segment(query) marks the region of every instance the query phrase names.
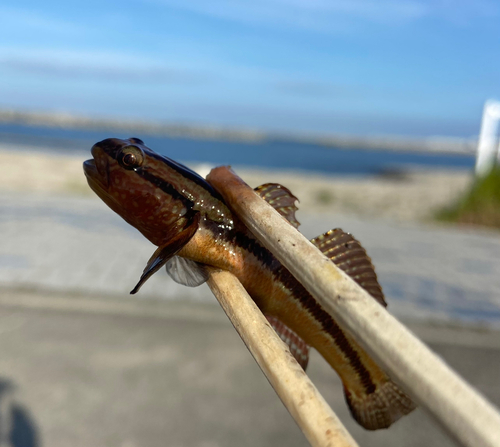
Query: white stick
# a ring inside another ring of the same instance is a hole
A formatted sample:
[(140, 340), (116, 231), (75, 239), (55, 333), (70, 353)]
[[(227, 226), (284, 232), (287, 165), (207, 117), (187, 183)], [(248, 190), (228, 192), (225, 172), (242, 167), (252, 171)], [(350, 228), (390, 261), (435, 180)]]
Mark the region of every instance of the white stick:
[(232, 323), (280, 398), (307, 438), (312, 446), (323, 447), (329, 446), (342, 447), (357, 447), (357, 444), (325, 401), (291, 354), (286, 344), (282, 342), (236, 277), (228, 272), (211, 269), (208, 284)]
[(223, 196), (229, 205), (261, 242), (273, 252), (278, 258), (332, 316), (356, 338), (374, 358), (415, 400), (429, 411), (447, 430), (457, 440), (466, 447), (500, 447), (500, 416), (493, 406), (475, 391), (440, 359), (374, 300), (369, 294), (338, 268), (269, 205), (254, 193), (252, 189), (225, 167), (213, 169), (207, 178)]

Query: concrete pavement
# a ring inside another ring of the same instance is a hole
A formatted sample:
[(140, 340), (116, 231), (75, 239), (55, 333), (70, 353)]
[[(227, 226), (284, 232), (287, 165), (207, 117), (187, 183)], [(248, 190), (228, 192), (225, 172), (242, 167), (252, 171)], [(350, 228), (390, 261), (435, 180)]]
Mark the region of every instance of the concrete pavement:
[[(3, 291), (0, 301), (0, 318), (2, 322), (0, 348), (0, 419), (9, 423), (2, 423), (0, 435), (11, 439), (9, 445), (17, 447), (53, 446), (86, 446), (197, 446), (307, 446), (307, 442), (271, 388), (221, 310), (210, 304), (156, 300), (127, 300), (98, 296), (92, 298), (77, 295), (18, 292), (9, 294)], [(412, 324), (411, 328), (451, 365), (494, 403), (500, 405), (500, 385), (498, 379), (500, 363), (500, 338), (498, 332), (465, 330)], [(401, 420), (388, 430), (373, 432), (364, 431), (352, 420), (345, 405), (341, 383), (329, 366), (314, 351), (308, 372), (313, 381), (361, 446), (450, 446), (454, 445), (427, 415), (420, 409)]]
[[(175, 284), (164, 274), (156, 274), (135, 297), (129, 295), (154, 247), (96, 199), (15, 195), (0, 197), (0, 354), (0, 438), (13, 447), (102, 445), (107, 446), (304, 446), (308, 444), (278, 399), (206, 287), (191, 289)], [(486, 328), (499, 325), (500, 238), (497, 233), (481, 233), (397, 225), (385, 222), (363, 222), (340, 216), (299, 216), (305, 235), (312, 237), (332, 227), (342, 227), (361, 240), (374, 260), (392, 310), (453, 367), (498, 406), (500, 402), (500, 333)], [(420, 409), (388, 430), (372, 433), (360, 429), (348, 414), (339, 380), (329, 366), (313, 352), (308, 373), (361, 446), (447, 446), (454, 445)], [(474, 326), (455, 325), (460, 320)]]
[[(63, 197), (10, 194), (0, 197), (0, 286), (37, 290), (108, 294), (124, 296), (133, 288), (155, 247), (140, 234), (107, 208), (98, 198)], [(459, 231), (455, 229), (412, 225), (402, 225), (381, 221), (363, 221), (342, 216), (328, 215), (302, 215), (298, 212), (302, 231), (308, 237), (314, 237), (332, 228), (339, 227), (350, 232), (361, 241), (372, 258), (389, 303), (390, 311), (401, 318), (480, 323), (500, 327), (500, 232)], [(176, 284), (165, 273), (161, 272), (149, 279), (136, 298), (187, 299), (206, 302), (215, 301), (206, 286), (192, 289)]]

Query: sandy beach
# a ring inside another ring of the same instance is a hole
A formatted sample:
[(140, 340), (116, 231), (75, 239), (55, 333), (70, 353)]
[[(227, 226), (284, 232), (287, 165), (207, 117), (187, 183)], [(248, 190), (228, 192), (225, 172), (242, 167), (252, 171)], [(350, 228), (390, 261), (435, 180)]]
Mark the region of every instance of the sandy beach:
[[(421, 222), (430, 220), (436, 211), (456, 200), (469, 186), (472, 174), (464, 171), (434, 170), (430, 171), (417, 170), (389, 173), (383, 176), (355, 177), (329, 176), (301, 171), (294, 172), (255, 170), (234, 166), (235, 171), (249, 184), (254, 187), (262, 183), (273, 182), (280, 183), (289, 188), (299, 199), (300, 214), (310, 212), (348, 215), (360, 218), (377, 218), (408, 222)], [(0, 190), (42, 194), (87, 195), (93, 194), (86, 182), (82, 169), (82, 162), (91, 155), (86, 153), (66, 154), (37, 150), (27, 147), (11, 147), (7, 145), (0, 145), (0, 152), (4, 165), (8, 167), (0, 177)], [(204, 177), (213, 166), (190, 164), (193, 169)]]

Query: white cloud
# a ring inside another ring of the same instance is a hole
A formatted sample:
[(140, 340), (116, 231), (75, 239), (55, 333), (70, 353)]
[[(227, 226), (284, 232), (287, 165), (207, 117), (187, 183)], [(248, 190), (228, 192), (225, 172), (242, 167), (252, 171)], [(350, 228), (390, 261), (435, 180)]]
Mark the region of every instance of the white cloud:
[(124, 83), (148, 85), (182, 85), (206, 89), (207, 84), (219, 90), (223, 84), (225, 90), (240, 89), (243, 84), (249, 88), (263, 89), (282, 98), (299, 97), (312, 99), (351, 96), (357, 96), (359, 88), (300, 75), (293, 75), (285, 71), (251, 66), (243, 66), (225, 63), (214, 66), (170, 64), (164, 63), (154, 58), (138, 54), (108, 51), (94, 51), (51, 49), (40, 49), (12, 47), (10, 48), (0, 48), (0, 71), (5, 75), (16, 76), (20, 75), (38, 78), (63, 79), (74, 81), (90, 80), (106, 84), (119, 82)]
[(12, 72), (32, 75), (76, 79), (84, 78), (105, 81), (170, 83), (187, 83), (200, 81), (203, 77), (190, 70), (166, 65), (151, 58), (127, 53), (100, 51), (93, 51), (50, 49), (37, 49), (13, 47), (9, 48), (0, 48), (0, 66), (4, 72), (8, 71)]
[(234, 21), (282, 28), (303, 29), (325, 33), (335, 32), (352, 29), (353, 24), (357, 21), (384, 23), (405, 21), (421, 17), (426, 14), (427, 7), (417, 0), (382, 0), (378, 1), (364, 0), (339, 0), (335, 1), (317, 0), (212, 0), (208, 2), (201, 0), (184, 1), (180, 0), (149, 0), (153, 2), (203, 15)]
[(0, 15), (2, 22), (2, 32), (8, 30), (33, 33), (39, 32), (69, 36), (81, 32), (84, 28), (79, 24), (72, 21), (67, 21), (41, 14), (26, 8), (18, 8), (0, 7)]
[(454, 22), (459, 18), (469, 20), (494, 15), (500, 15), (500, 4), (491, 0), (478, 0), (474, 1), (462, 0), (276, 0), (212, 0), (208, 2), (204, 0), (149, 0), (153, 2), (203, 15), (241, 22), (282, 27), (307, 29), (320, 32), (332, 32), (348, 29), (361, 23), (376, 23), (386, 25), (398, 25), (428, 17), (435, 17)]

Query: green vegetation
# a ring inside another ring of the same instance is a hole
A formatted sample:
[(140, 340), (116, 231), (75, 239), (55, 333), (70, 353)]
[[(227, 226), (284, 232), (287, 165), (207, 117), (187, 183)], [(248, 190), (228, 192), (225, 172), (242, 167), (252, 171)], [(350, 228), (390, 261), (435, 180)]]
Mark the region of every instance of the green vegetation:
[(436, 216), (438, 220), (457, 223), (481, 225), (500, 228), (500, 166), (496, 166), (486, 177), (476, 179), (469, 191), (453, 206), (439, 212)]
[(328, 205), (332, 204), (335, 200), (335, 198), (332, 192), (328, 190), (322, 190), (316, 191), (315, 198), (317, 203), (321, 205)]

